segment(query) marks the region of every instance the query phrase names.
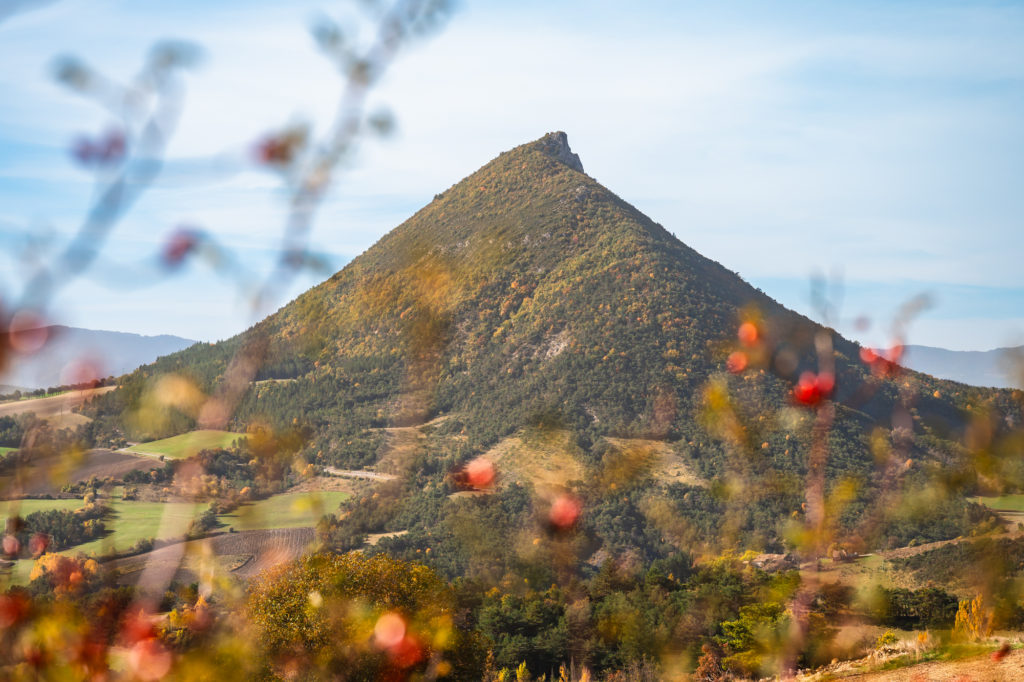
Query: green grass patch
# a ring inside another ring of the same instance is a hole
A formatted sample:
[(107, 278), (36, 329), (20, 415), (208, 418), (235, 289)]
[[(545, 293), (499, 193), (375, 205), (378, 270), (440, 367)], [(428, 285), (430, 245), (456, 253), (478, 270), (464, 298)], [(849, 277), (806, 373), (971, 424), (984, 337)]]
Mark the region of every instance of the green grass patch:
[(184, 459), (194, 455), (205, 449), (214, 449), (231, 447), (232, 443), (244, 437), (244, 434), (215, 430), (198, 430), (169, 438), (140, 444), (126, 449), (141, 454), (160, 455), (172, 459)]
[(2, 456), (7, 454), (15, 451), (19, 448), (12, 448), (8, 447), (0, 446), (0, 456)]
[(974, 502), (987, 506), (992, 509), (997, 510), (1002, 510), (1024, 512), (1024, 494), (1013, 494), (995, 497), (981, 497), (969, 498)]
[(880, 554), (870, 554), (872, 555), (859, 557), (855, 559), (854, 563), (865, 569), (873, 570), (874, 569), (880, 569), (885, 565), (885, 560)]
[[(115, 497), (107, 500), (112, 512), (103, 520), (110, 533), (103, 538), (68, 549), (64, 553), (106, 554), (112, 551), (125, 551), (144, 539), (168, 539), (184, 536), (190, 523), (208, 508), (208, 503), (126, 501)], [(233, 512), (220, 517), (221, 522), (238, 530), (309, 527), (314, 526), (324, 514), (336, 512), (340, 504), (350, 497), (350, 493), (338, 491), (287, 493), (244, 505)], [(33, 512), (52, 509), (73, 510), (81, 508), (84, 503), (79, 499), (55, 500), (28, 499), (15, 501), (0, 502), (0, 514), (4, 519), (14, 511), (23, 517)]]
[(336, 512), (340, 504), (350, 497), (349, 493), (338, 491), (323, 491), (321, 492), (285, 493), (239, 507), (235, 512), (218, 517), (222, 523), (237, 530), (259, 530), (279, 528), (313, 527), (323, 515)]
[(13, 563), (15, 564), (8, 574), (11, 585), (28, 585), (30, 574), (35, 562), (33, 559), (19, 559)]
[(28, 499), (0, 501), (0, 518), (6, 519), (11, 515), (15, 513), (22, 517), (38, 511), (57, 510), (74, 510), (84, 507), (84, 502), (80, 497), (71, 499)]

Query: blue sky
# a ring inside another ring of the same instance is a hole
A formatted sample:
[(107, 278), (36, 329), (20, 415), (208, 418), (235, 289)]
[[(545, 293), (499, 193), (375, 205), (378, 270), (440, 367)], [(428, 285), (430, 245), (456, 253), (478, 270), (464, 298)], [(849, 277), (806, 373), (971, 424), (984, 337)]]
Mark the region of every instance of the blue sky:
[[(497, 154), (551, 130), (565, 129), (587, 172), (707, 256), (724, 264), (790, 307), (812, 315), (810, 280), (817, 272), (843, 292), (836, 328), (867, 343), (888, 343), (891, 319), (904, 301), (927, 292), (933, 305), (910, 326), (910, 342), (960, 349), (985, 349), (1024, 342), (1024, 191), (1024, 3), (897, 2), (661, 3), (465, 1), (442, 33), (404, 55), (372, 98), (393, 110), (399, 127), (391, 140), (367, 142), (343, 175), (316, 222), (313, 245), (339, 268), (434, 196)], [(17, 246), (30, 234), (45, 257), (75, 228), (91, 198), (90, 176), (71, 161), (68, 146), (78, 135), (101, 132), (110, 124), (97, 107), (77, 100), (49, 77), (55, 56), (73, 52), (111, 76), (128, 78), (154, 40), (171, 37), (194, 40), (206, 50), (202, 67), (190, 75), (182, 120), (168, 150), (168, 170), (121, 224), (101, 263), (54, 302), (54, 317), (75, 326), (220, 339), (249, 326), (255, 318), (233, 289), (198, 265), (168, 281), (154, 283), (146, 267), (175, 224), (200, 224), (215, 233), (253, 271), (267, 270), (285, 213), (278, 179), (245, 165), (245, 152), (262, 133), (299, 118), (325, 127), (337, 98), (337, 79), (309, 37), (308, 26), (318, 11), (342, 18), (351, 14), (344, 3), (231, 1), (166, 3), (63, 0), (12, 15), (0, 25), (0, 293), (17, 298), (26, 260)], [(308, 275), (283, 295), (278, 305), (317, 281)], [(870, 327), (854, 329), (853, 319), (871, 317)]]

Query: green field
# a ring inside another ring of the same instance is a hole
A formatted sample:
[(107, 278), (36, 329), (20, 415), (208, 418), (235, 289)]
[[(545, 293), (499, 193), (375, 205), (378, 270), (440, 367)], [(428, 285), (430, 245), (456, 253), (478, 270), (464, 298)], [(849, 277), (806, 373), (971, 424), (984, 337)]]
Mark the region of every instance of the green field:
[(226, 448), (239, 439), (244, 438), (244, 434), (214, 430), (198, 430), (169, 438), (140, 444), (127, 448), (128, 451), (151, 455), (161, 455), (173, 459), (182, 459), (192, 456), (204, 449)]
[[(108, 500), (113, 512), (103, 520), (110, 533), (104, 538), (70, 548), (61, 552), (70, 555), (98, 555), (129, 549), (142, 539), (164, 539), (182, 537), (186, 532), (191, 521), (208, 508), (208, 503), (156, 502), (126, 501), (115, 497)], [(339, 504), (350, 497), (349, 493), (337, 491), (288, 493), (244, 505), (234, 512), (218, 517), (224, 525), (223, 531), (232, 526), (236, 530), (256, 530), (315, 526), (323, 514), (336, 512)], [(0, 502), (0, 519), (6, 519), (9, 514), (15, 511), (23, 517), (36, 511), (55, 509), (74, 510), (83, 507), (82, 499), (49, 500), (27, 499)], [(34, 562), (28, 558), (16, 562), (10, 578), (14, 584), (25, 584)]]
[(1011, 511), (1024, 512), (1024, 494), (1012, 494), (996, 497), (981, 497), (971, 498), (971, 501), (987, 506), (992, 509)]
[(244, 505), (234, 512), (219, 517), (221, 522), (237, 530), (259, 530), (275, 528), (290, 528), (314, 526), (324, 514), (336, 512), (339, 504), (350, 497), (349, 493), (337, 491), (326, 491), (314, 493), (286, 493), (253, 503)]
[[(114, 512), (103, 520), (110, 533), (103, 538), (67, 549), (60, 553), (70, 555), (82, 553), (87, 555), (104, 554), (114, 550), (121, 551), (129, 549), (142, 539), (180, 537), (184, 535), (190, 522), (207, 508), (207, 504), (124, 501), (117, 497), (108, 501)], [(0, 502), (0, 518), (6, 519), (10, 512), (16, 510), (22, 517), (39, 510), (71, 510), (82, 508), (82, 499), (56, 500), (27, 499), (16, 501)], [(30, 559), (17, 560), (11, 575), (12, 584), (26, 584), (34, 562)]]
[(73, 510), (81, 508), (84, 504), (81, 498), (51, 500), (43, 499), (32, 499), (0, 501), (0, 518), (6, 519), (13, 511), (22, 517), (37, 511), (56, 509), (63, 510)]
[[(0, 520), (5, 521), (13, 512), (22, 517), (37, 511), (43, 511), (52, 509), (67, 510), (74, 510), (82, 507), (84, 502), (80, 499), (52, 500), (30, 499), (23, 500), (0, 501)], [(34, 564), (32, 559), (23, 559), (15, 562), (11, 575), (12, 584), (27, 584), (29, 575)]]
[[(208, 508), (208, 503), (126, 501), (115, 497), (108, 500), (113, 512), (103, 520), (110, 532), (106, 537), (68, 549), (66, 553), (104, 554), (112, 550), (122, 551), (130, 548), (140, 540), (152, 538), (164, 539), (184, 536), (191, 521)], [(219, 517), (221, 522), (238, 530), (258, 530), (274, 528), (314, 527), (323, 514), (336, 512), (339, 504), (350, 497), (349, 493), (337, 491), (312, 493), (287, 493), (244, 505), (234, 512)], [(81, 499), (55, 500), (30, 499), (17, 501), (0, 502), (0, 517), (5, 518), (15, 509), (23, 517), (35, 511), (54, 509), (73, 510), (83, 507)]]
[[(107, 527), (114, 532), (104, 538), (75, 547), (69, 553), (103, 554), (113, 549), (122, 551), (131, 547), (142, 539), (155, 538), (159, 539), (181, 537), (186, 533), (190, 522), (208, 508), (208, 503), (124, 501), (116, 498), (110, 501), (114, 513), (105, 520)], [(282, 494), (241, 507), (234, 512), (220, 517), (221, 522), (238, 530), (251, 530), (313, 526), (323, 514), (336, 511), (339, 504), (349, 497), (349, 493), (339, 492)]]
[(31, 559), (20, 559), (14, 562), (14, 566), (11, 570), (10, 575), (10, 584), (15, 585), (27, 585), (29, 582), (29, 577), (35, 562)]
[(8, 454), (9, 452), (13, 452), (17, 450), (17, 448), (13, 448), (0, 446), (0, 456), (2, 456)]
[(114, 513), (105, 519), (106, 526), (112, 532), (104, 538), (72, 548), (67, 553), (103, 554), (113, 551), (123, 551), (132, 547), (140, 540), (152, 538), (165, 539), (184, 536), (191, 521), (196, 518), (207, 508), (207, 504), (184, 502), (145, 502), (114, 499), (110, 501)]
[[(155, 502), (125, 501), (117, 497), (108, 500), (113, 512), (103, 520), (110, 533), (103, 538), (68, 549), (65, 553), (103, 554), (113, 550), (122, 551), (130, 548), (142, 539), (179, 537), (185, 534), (190, 522), (209, 506), (203, 503)], [(59, 500), (28, 499), (0, 503), (0, 514), (5, 518), (15, 508), (22, 517), (36, 511), (54, 509), (69, 510), (81, 508), (83, 504), (81, 499)]]

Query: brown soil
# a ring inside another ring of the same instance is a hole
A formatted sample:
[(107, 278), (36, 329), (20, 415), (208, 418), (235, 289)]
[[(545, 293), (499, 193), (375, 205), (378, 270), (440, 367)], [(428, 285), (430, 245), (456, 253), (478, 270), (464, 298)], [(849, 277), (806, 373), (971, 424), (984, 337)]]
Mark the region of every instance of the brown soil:
[(356, 494), (367, 487), (368, 483), (356, 479), (333, 476), (316, 476), (305, 480), (287, 490), (288, 493), (299, 493), (332, 491), (347, 492), (352, 494)]
[(395, 474), (400, 474), (408, 469), (418, 453), (425, 447), (427, 440), (426, 436), (421, 430), (420, 426), (407, 426), (405, 427), (389, 427), (382, 430), (387, 436), (384, 444), (380, 451), (376, 466), (380, 471)]
[(407, 529), (406, 530), (398, 531), (383, 533), (368, 534), (367, 537), (366, 544), (370, 546), (375, 546), (383, 539), (402, 536), (408, 533)]
[(94, 396), (114, 390), (117, 386), (108, 386), (99, 388), (80, 391), (72, 391), (58, 396), (0, 403), (0, 416), (11, 416), (31, 412), (40, 418), (45, 418), (57, 427), (73, 426), (90, 420), (85, 417), (74, 412)]
[(16, 476), (0, 476), (0, 497), (57, 495), (64, 484), (86, 481), (94, 476), (100, 479), (108, 477), (119, 479), (132, 469), (145, 471), (162, 466), (160, 462), (153, 459), (105, 449), (92, 449), (77, 458), (73, 455), (49, 457), (33, 460), (30, 466), (20, 468)]
[(903, 558), (913, 556), (951, 544), (958, 544), (962, 542), (974, 542), (983, 538), (992, 539), (1012, 539), (1024, 536), (1024, 532), (1020, 531), (1016, 531), (995, 535), (984, 535), (973, 537), (966, 537), (949, 540), (927, 543), (911, 547), (904, 547), (879, 553), (884, 559)]

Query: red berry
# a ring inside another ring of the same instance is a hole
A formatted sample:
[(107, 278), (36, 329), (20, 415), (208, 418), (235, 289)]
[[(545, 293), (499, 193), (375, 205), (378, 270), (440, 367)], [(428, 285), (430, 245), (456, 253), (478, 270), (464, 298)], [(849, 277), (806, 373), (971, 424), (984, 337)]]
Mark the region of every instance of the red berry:
[(726, 366), (729, 372), (734, 373), (741, 373), (748, 365), (748, 356), (742, 351), (734, 351), (728, 358), (726, 362)]
[(819, 375), (806, 370), (801, 376), (793, 390), (794, 399), (801, 404), (810, 406), (815, 405), (832, 394), (835, 382), (832, 373), (823, 373)]
[(186, 256), (190, 254), (199, 244), (199, 235), (197, 231), (189, 228), (178, 228), (171, 236), (165, 245), (162, 255), (162, 259), (166, 265), (173, 267), (180, 265)]
[(759, 332), (757, 326), (750, 322), (743, 322), (738, 329), (738, 338), (741, 344), (745, 346), (750, 347), (756, 344), (759, 338)]
[(489, 460), (482, 457), (478, 457), (467, 464), (465, 468), (465, 474), (467, 482), (471, 487), (478, 489), (487, 488), (493, 483), (495, 476), (495, 471), (493, 463)]
[(567, 529), (575, 525), (580, 515), (582, 509), (579, 501), (573, 496), (569, 494), (562, 494), (554, 502), (549, 512), (549, 519), (553, 526), (559, 529)]

